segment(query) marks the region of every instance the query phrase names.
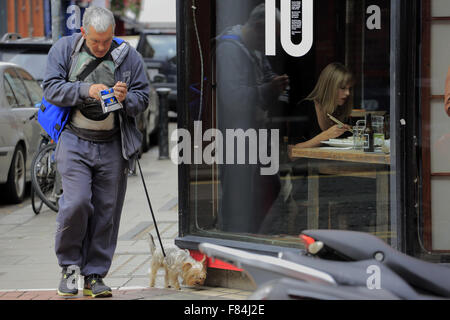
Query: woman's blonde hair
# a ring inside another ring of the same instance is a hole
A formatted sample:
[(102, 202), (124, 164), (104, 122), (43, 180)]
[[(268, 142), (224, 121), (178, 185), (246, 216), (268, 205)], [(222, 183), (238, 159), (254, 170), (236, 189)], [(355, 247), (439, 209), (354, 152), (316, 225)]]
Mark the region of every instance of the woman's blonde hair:
[[(340, 63), (335, 62), (326, 66), (322, 71), (315, 87), (311, 93), (304, 100), (311, 100), (319, 104), (324, 113), (334, 114), (337, 108), (338, 89), (353, 85), (353, 76), (347, 67)], [(336, 115), (342, 120), (348, 117), (353, 109), (352, 96), (349, 96), (345, 103)]]

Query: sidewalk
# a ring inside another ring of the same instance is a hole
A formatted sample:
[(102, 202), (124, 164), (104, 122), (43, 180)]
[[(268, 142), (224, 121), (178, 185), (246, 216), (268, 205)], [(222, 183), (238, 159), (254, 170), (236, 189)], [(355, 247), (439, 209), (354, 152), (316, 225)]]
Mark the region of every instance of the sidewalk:
[[(34, 215), (31, 205), (20, 207), (12, 213), (0, 215), (0, 300), (11, 299), (64, 299), (57, 296), (56, 291), (61, 274), (54, 251), (55, 213), (47, 208), (43, 209), (39, 215)], [(164, 289), (164, 270), (159, 270), (156, 282), (156, 288), (149, 288), (149, 276), (150, 255), (148, 241), (148, 233), (156, 234), (140, 176), (129, 176), (127, 193), (121, 220), (118, 243), (110, 271), (104, 282), (114, 289), (113, 297), (108, 299), (130, 300), (139, 299), (147, 300), (152, 299), (200, 300), (215, 299), (246, 299), (250, 292), (235, 289), (202, 287), (198, 288), (182, 287), (182, 290)], [(140, 161), (164, 246), (173, 245), (178, 232), (178, 187), (177, 166), (169, 160), (158, 160), (158, 147), (156, 146), (143, 155)], [(91, 299), (82, 296), (81, 290), (77, 299)]]
[[(97, 298), (96, 300), (243, 300), (247, 299), (249, 293), (247, 292), (235, 289), (202, 287), (198, 288), (183, 288), (179, 290), (159, 288), (130, 288), (124, 287), (117, 289), (113, 289), (113, 296), (108, 298)], [(0, 291), (0, 301), (4, 300), (95, 300), (92, 297), (84, 297), (81, 290), (77, 296), (71, 297), (62, 297), (56, 294), (56, 289), (50, 289), (44, 290), (39, 289), (35, 290), (14, 290)]]

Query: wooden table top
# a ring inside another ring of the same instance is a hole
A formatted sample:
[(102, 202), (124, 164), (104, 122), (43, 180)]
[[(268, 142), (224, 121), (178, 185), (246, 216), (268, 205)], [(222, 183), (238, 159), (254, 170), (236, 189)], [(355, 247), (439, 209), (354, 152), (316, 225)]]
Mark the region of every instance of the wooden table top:
[(316, 159), (327, 160), (342, 161), (362, 163), (368, 163), (377, 164), (390, 165), (390, 155), (380, 152), (367, 153), (367, 152), (349, 149), (330, 148), (326, 147), (308, 148), (299, 148), (294, 146), (290, 148), (289, 153), (291, 158), (303, 158)]
[(368, 111), (361, 109), (353, 109), (351, 113), (351, 117), (355, 117), (364, 118), (366, 114), (370, 113), (370, 114), (378, 116), (384, 116), (386, 113), (386, 111)]

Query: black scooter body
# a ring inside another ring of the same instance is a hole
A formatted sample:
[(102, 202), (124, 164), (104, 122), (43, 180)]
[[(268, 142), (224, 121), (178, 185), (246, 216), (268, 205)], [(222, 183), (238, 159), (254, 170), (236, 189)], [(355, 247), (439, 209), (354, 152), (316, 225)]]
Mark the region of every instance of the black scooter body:
[(249, 300), (399, 300), (401, 299), (389, 291), (383, 289), (367, 291), (367, 287), (349, 286), (329, 286), (315, 283), (311, 283), (290, 278), (282, 278), (269, 281), (258, 288), (253, 294), (249, 296)]
[[(289, 252), (282, 253), (280, 257), (275, 257), (252, 253), (232, 248), (206, 243), (201, 243), (198, 250), (210, 257), (218, 258), (242, 268), (258, 288), (251, 298), (256, 300), (259, 295), (266, 299), (284, 299), (297, 297), (308, 299), (401, 299), (415, 300), (420, 299), (435, 299), (435, 297), (420, 295), (402, 278), (384, 265), (372, 259), (360, 261), (348, 262), (325, 260), (305, 255), (300, 255)], [(371, 271), (374, 267), (378, 269), (378, 283), (371, 281)], [(281, 281), (283, 279), (293, 280), (291, 282)]]
[(409, 283), (414, 287), (425, 293), (430, 293), (438, 296), (450, 298), (450, 268), (440, 265), (424, 261), (411, 257), (392, 248), (380, 239), (370, 234), (352, 231), (334, 230), (306, 230), (301, 233), (308, 236), (318, 241), (324, 242), (325, 246), (352, 260), (357, 261), (371, 259), (375, 259), (388, 267)]
[[(412, 300), (423, 299), (423, 296), (419, 295), (411, 286), (389, 268), (375, 260), (365, 260), (350, 262), (345, 262), (319, 259), (308, 256), (301, 256), (291, 252), (287, 252), (282, 254), (281, 258), (289, 261), (325, 272), (331, 275), (340, 286), (354, 287), (358, 287), (359, 292), (370, 295), (372, 291), (383, 290), (387, 290), (394, 295), (402, 299)], [(379, 284), (373, 283), (370, 280), (372, 272), (376, 267), (379, 278)]]

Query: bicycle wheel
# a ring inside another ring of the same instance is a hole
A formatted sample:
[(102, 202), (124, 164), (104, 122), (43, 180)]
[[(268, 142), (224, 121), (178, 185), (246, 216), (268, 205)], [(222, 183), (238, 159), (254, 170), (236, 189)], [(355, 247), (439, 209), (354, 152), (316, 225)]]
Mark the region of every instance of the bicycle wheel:
[(36, 155), (33, 160), (31, 168), (31, 180), (36, 193), (43, 202), (51, 209), (56, 212), (58, 212), (58, 201), (62, 193), (62, 189), (56, 186), (60, 185), (56, 182), (58, 174), (56, 167), (56, 163), (54, 159), (54, 151), (56, 147), (56, 144), (49, 144), (42, 148)]
[(34, 212), (36, 215), (40, 213), (41, 210), (44, 203), (39, 197), (36, 193), (32, 183), (31, 188), (31, 196), (30, 194), (31, 200), (32, 208)]

